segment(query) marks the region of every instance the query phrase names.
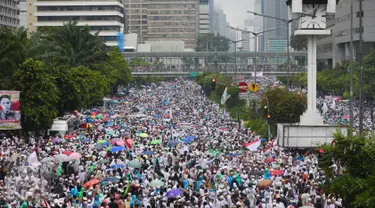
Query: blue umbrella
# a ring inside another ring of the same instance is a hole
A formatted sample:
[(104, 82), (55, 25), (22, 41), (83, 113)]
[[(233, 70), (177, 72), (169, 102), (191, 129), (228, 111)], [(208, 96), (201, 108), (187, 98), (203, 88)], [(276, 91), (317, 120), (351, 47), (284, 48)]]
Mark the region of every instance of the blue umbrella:
[(182, 142), (186, 143), (190, 143), (193, 139), (185, 138), (181, 140), (183, 141)]
[(97, 149), (102, 149), (106, 147), (107, 146), (103, 143), (104, 144), (97, 144), (93, 147)]
[(126, 166), (123, 164), (115, 164), (111, 166), (112, 169), (123, 168)]
[(151, 155), (155, 153), (152, 151), (146, 151), (142, 153), (145, 155)]
[(178, 196), (183, 194), (183, 192), (179, 189), (173, 189), (171, 190), (166, 193), (166, 197), (171, 198), (176, 198)]
[(90, 143), (91, 141), (91, 140), (86, 138), (86, 139), (81, 140), (82, 143)]
[(121, 146), (113, 146), (115, 147), (111, 147), (110, 151), (113, 153), (125, 150), (125, 147)]
[(231, 153), (226, 156), (233, 157), (243, 155), (240, 153)]
[(106, 126), (113, 126), (115, 124), (112, 122), (108, 122), (107, 121)]
[(184, 138), (188, 139), (193, 140), (197, 138), (197, 136), (195, 136), (189, 135), (191, 136), (187, 136)]
[(172, 140), (168, 141), (168, 146), (173, 147), (177, 146), (180, 142), (181, 141), (175, 140)]

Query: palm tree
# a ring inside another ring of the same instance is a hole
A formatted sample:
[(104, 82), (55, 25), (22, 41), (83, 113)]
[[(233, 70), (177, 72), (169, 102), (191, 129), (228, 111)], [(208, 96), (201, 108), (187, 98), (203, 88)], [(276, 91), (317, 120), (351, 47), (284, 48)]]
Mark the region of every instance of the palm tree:
[(61, 62), (71, 67), (76, 66), (83, 65), (90, 66), (93, 64), (98, 63), (106, 59), (108, 50), (103, 40), (99, 38), (98, 33), (92, 35), (89, 30), (88, 26), (78, 26), (76, 21), (74, 22), (70, 22), (66, 24), (57, 32), (56, 36), (56, 40), (57, 44), (61, 46), (60, 51), (61, 58)]
[(26, 59), (27, 55), (27, 46), (29, 42), (27, 38), (27, 34), (25, 29), (23, 27), (14, 29), (15, 28), (11, 28), (1, 27), (0, 30), (0, 76), (3, 80), (0, 81), (0, 88), (5, 89), (9, 88), (9, 82), (12, 75), (17, 66), (22, 63)]

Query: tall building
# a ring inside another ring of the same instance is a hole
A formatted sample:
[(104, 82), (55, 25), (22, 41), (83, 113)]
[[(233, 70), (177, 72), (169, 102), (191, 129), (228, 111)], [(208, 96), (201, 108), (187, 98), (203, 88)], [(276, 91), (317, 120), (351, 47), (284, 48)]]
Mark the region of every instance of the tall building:
[(19, 26), (22, 27), (27, 28), (27, 0), (19, 0), (18, 8), (19, 12)]
[(223, 11), (222, 9), (218, 8), (214, 10), (214, 33), (219, 34), (222, 36), (226, 36), (228, 29), (227, 19), (226, 15)]
[(0, 26), (11, 27), (16, 27), (19, 25), (19, 21), (18, 17), (19, 13), (18, 8), (18, 0), (0, 0)]
[(213, 13), (213, 0), (200, 0), (199, 5), (199, 33), (211, 33), (212, 31)]
[(120, 0), (77, 0), (79, 1), (72, 0), (56, 1), (52, 0), (48, 1), (40, 0), (27, 0), (30, 1), (34, 1), (32, 6), (29, 5), (27, 9), (29, 14), (27, 18), (28, 28), (30, 31), (34, 31), (38, 27), (47, 26), (58, 27), (70, 21), (77, 21), (79, 26), (83, 26), (87, 25), (89, 28), (91, 33), (99, 32), (99, 37), (103, 38), (108, 46), (118, 46), (118, 41), (117, 40), (119, 36), (124, 33), (124, 25), (125, 19), (124, 14), (124, 3)]
[(150, 41), (166, 41), (181, 40), (185, 42), (185, 48), (195, 48), (196, 43), (196, 39), (199, 29), (199, 2), (195, 0), (153, 0), (148, 2), (148, 16), (147, 20), (148, 25), (147, 40)]
[(148, 25), (148, 6), (149, 0), (124, 0), (125, 10), (126, 16), (125, 31), (128, 33), (134, 33), (138, 34), (138, 43), (144, 43), (144, 41), (147, 41)]
[[(273, 47), (271, 44), (275, 43), (275, 41), (268, 41), (271, 40), (275, 40), (277, 39), (282, 40), (286, 40), (287, 38), (287, 27), (286, 27), (284, 22), (280, 20), (277, 20), (269, 18), (264, 18), (264, 30), (266, 30), (274, 28), (280, 28), (280, 29), (264, 33), (265, 49), (266, 51)], [(288, 19), (288, 7), (285, 2), (286, 1), (276, 0), (266, 0), (266, 3), (264, 3), (264, 14), (278, 18), (284, 19)]]
[[(329, 27), (332, 32), (330, 36), (323, 36), (317, 41), (318, 47), (318, 59), (324, 62), (330, 66), (335, 67), (335, 64), (350, 60), (350, 35), (351, 37), (350, 26), (351, 17), (350, 8), (350, 0), (340, 0), (337, 6), (337, 10), (335, 16), (335, 18), (327, 22), (327, 27)], [(363, 0), (363, 53), (364, 57), (372, 48), (375, 48), (375, 26), (374, 22), (375, 4), (375, 0)], [(359, 1), (354, 1), (353, 10), (353, 31), (354, 59), (359, 59), (359, 18), (361, 15), (359, 11)]]

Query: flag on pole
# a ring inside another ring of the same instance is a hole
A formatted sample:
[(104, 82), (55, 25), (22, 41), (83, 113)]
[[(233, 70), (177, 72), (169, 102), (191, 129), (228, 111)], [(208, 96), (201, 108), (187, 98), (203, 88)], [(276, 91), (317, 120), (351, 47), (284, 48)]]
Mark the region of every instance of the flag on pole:
[(253, 141), (248, 143), (245, 143), (244, 146), (251, 151), (256, 151), (261, 144), (261, 140), (259, 139), (257, 139)]
[(225, 104), (225, 102), (232, 96), (228, 94), (227, 91), (227, 87), (226, 87), (221, 98), (221, 103), (222, 105)]

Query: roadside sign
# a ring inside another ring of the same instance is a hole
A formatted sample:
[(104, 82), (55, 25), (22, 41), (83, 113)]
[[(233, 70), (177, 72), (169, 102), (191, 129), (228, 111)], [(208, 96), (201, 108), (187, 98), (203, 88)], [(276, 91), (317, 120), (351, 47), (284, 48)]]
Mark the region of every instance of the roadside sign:
[(259, 89), (259, 85), (255, 83), (251, 83), (253, 84), (250, 84), (248, 90), (252, 92), (257, 92)]
[(243, 93), (247, 92), (248, 86), (249, 85), (245, 82), (240, 82), (238, 85), (240, 92), (241, 93)]
[(190, 77), (196, 77), (200, 75), (200, 72), (190, 72)]
[(246, 92), (242, 92), (244, 93), (239, 93), (239, 99), (242, 100), (247, 100), (249, 98), (249, 94)]

